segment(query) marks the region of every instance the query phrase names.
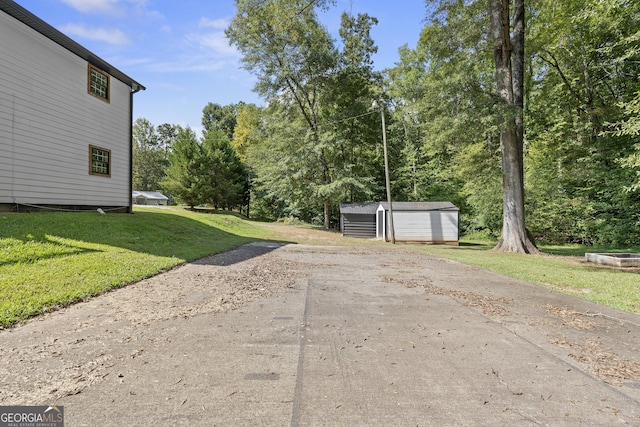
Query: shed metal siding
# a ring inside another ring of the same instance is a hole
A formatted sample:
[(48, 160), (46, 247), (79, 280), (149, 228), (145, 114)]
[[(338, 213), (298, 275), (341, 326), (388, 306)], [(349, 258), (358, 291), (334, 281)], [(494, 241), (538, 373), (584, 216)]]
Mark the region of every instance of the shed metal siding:
[(342, 214), (342, 228), (343, 236), (362, 238), (372, 238), (376, 237), (376, 214)]
[[(0, 149), (3, 154), (0, 158), (0, 203), (125, 206), (130, 205), (131, 197), (129, 187), (130, 178), (129, 159), (130, 153), (131, 87), (115, 78), (110, 78), (110, 103), (105, 102), (87, 93), (87, 62), (55, 42), (10, 16), (0, 11), (0, 84)], [(111, 178), (89, 175), (89, 144), (111, 150)]]
[(396, 240), (434, 242), (453, 242), (458, 241), (458, 212), (436, 211), (428, 211), (424, 212), (412, 211), (408, 212), (404, 211), (394, 212), (394, 226)]
[(340, 223), (343, 236), (365, 238), (376, 238), (376, 213), (379, 203), (373, 202), (366, 202), (364, 203), (341, 203), (340, 206)]
[[(449, 202), (398, 202), (393, 204), (394, 232), (396, 241), (402, 241), (432, 243), (459, 243), (459, 209)], [(381, 203), (378, 208), (377, 215), (377, 237), (386, 240), (390, 240), (390, 231), (388, 209), (387, 203)]]

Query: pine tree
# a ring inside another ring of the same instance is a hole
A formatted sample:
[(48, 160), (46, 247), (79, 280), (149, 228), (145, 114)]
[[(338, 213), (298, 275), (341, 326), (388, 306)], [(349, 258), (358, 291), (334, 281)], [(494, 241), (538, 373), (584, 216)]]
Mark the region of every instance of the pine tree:
[(169, 165), (165, 179), (160, 183), (169, 193), (192, 208), (205, 202), (205, 196), (206, 180), (204, 180), (202, 172), (204, 161), (204, 155), (202, 147), (199, 143), (195, 132), (189, 128), (180, 130), (176, 139), (172, 150), (169, 156)]
[(215, 208), (225, 208), (230, 209), (242, 205), (247, 191), (247, 175), (244, 167), (232, 147), (226, 134), (220, 130), (211, 130), (206, 133), (202, 143), (203, 160), (202, 164), (203, 182), (206, 183), (203, 194), (204, 200)]

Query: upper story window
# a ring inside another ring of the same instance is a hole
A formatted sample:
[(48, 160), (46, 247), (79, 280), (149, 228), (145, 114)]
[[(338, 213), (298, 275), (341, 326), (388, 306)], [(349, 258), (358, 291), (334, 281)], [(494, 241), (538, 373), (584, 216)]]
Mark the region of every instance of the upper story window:
[(88, 67), (88, 92), (92, 95), (102, 99), (109, 103), (110, 95), (110, 76), (104, 72), (89, 64)]
[(89, 146), (90, 166), (89, 173), (92, 175), (96, 175), (100, 176), (109, 177), (111, 176), (111, 151), (106, 149), (101, 148), (96, 146), (91, 145)]

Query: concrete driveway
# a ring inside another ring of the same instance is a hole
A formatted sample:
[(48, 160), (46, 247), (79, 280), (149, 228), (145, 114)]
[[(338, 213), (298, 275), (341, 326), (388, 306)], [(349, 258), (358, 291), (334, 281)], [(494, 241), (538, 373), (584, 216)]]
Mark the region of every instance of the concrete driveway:
[[(67, 426), (575, 426), (640, 425), (640, 316), (611, 309), (451, 261), (439, 259), (408, 247), (328, 247), (256, 243), (184, 267), (1, 333), (0, 404), (63, 404)], [(14, 374), (9, 364), (29, 364), (29, 368)]]

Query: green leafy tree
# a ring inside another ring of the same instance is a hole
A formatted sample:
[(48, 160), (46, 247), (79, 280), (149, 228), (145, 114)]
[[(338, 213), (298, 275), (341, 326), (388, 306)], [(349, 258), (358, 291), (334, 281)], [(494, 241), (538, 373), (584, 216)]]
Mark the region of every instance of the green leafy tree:
[[(424, 29), (416, 49), (401, 48), (399, 65), (388, 71), (393, 120), (390, 127), (393, 138), (403, 142), (398, 176), (404, 197), (430, 197), (440, 193), (459, 198), (465, 226), (472, 229), (485, 227), (504, 238), (497, 249), (526, 251), (530, 248), (522, 221), (526, 206), (526, 222), (539, 240), (628, 245), (640, 238), (638, 205), (638, 140), (635, 132), (640, 78), (638, 38), (640, 3), (623, 0), (571, 0), (564, 2), (545, 0), (528, 3), (525, 17), (523, 1), (482, 0), (470, 1), (430, 1), (437, 7)], [(518, 219), (510, 222), (518, 232), (504, 231), (510, 216)], [(505, 244), (504, 236), (517, 235), (514, 243)], [(522, 42), (526, 33), (527, 51)]]
[(265, 196), (283, 201), (286, 208), (281, 212), (323, 223), (326, 229), (338, 217), (332, 214), (340, 201), (372, 199), (381, 192), (382, 173), (380, 121), (371, 111), (372, 100), (379, 98), (382, 77), (372, 67), (372, 56), (377, 49), (369, 33), (378, 20), (365, 14), (354, 16), (343, 13), (340, 30), (343, 49), (339, 51), (324, 27), (319, 24), (313, 7), (326, 7), (330, 2), (311, 2), (292, 0), (238, 1), (238, 12), (226, 34), (243, 53), (245, 66), (258, 76), (257, 92), (269, 100), (270, 107), (261, 114), (265, 122), (251, 128), (267, 129), (251, 134), (238, 132), (233, 144), (241, 148), (249, 135), (261, 135), (262, 142), (250, 145), (249, 163), (256, 174), (256, 190), (263, 191)]
[(247, 174), (243, 165), (233, 149), (225, 133), (220, 130), (211, 130), (206, 133), (202, 142), (203, 160), (202, 164), (204, 189), (203, 198), (215, 208), (231, 208), (242, 206), (246, 199), (247, 189)]
[(260, 119), (261, 109), (254, 104), (244, 104), (238, 108), (237, 122), (234, 128), (233, 138), (231, 144), (241, 161), (246, 163), (247, 151), (249, 150), (260, 141)]
[(529, 237), (525, 225), (524, 174), (524, 124), (523, 119), (524, 97), (524, 71), (525, 13), (524, 0), (513, 0), (513, 11), (510, 0), (489, 0), (490, 31), (493, 48), (496, 76), (496, 83), (499, 100), (499, 130), (502, 165), (503, 191), (503, 223), (500, 241), (495, 249), (499, 251), (525, 253), (539, 253), (538, 249)]
[(633, 192), (640, 190), (640, 92), (638, 92), (635, 98), (627, 104), (623, 106), (627, 115), (627, 119), (620, 123), (616, 133), (621, 136), (627, 136), (634, 139), (634, 151), (621, 159), (620, 163), (625, 167), (635, 171), (635, 180), (631, 181), (626, 187), (627, 190)]
[[(319, 190), (322, 185), (326, 190), (331, 184), (330, 166), (324, 143), (320, 139), (319, 127), (320, 121), (320, 97), (327, 83), (328, 77), (337, 65), (336, 53), (330, 36), (326, 30), (318, 21), (314, 8), (314, 2), (299, 0), (236, 0), (237, 12), (225, 33), (230, 41), (243, 53), (243, 66), (256, 75), (258, 80), (256, 87), (258, 93), (271, 101), (280, 103), (296, 110), (306, 126), (308, 144), (318, 149), (318, 155), (313, 158), (322, 171), (310, 187), (306, 197), (321, 203), (324, 207), (324, 226), (329, 229), (331, 200), (326, 191)], [(316, 1), (315, 6), (322, 7), (327, 5), (328, 1)]]
[(222, 106), (216, 103), (208, 103), (203, 110), (202, 124), (204, 129), (205, 134), (210, 131), (217, 130), (221, 131), (230, 139), (232, 139), (237, 120), (238, 110), (244, 105), (243, 101), (239, 103)]
[(372, 102), (378, 99), (382, 82), (381, 75), (373, 70), (372, 55), (378, 51), (370, 34), (372, 28), (378, 23), (377, 19), (366, 14), (351, 15), (343, 12), (339, 32), (342, 42), (343, 49), (338, 52), (339, 63), (327, 86), (321, 97), (321, 115), (327, 124), (322, 126), (322, 139), (326, 145), (325, 154), (329, 165), (330, 183), (322, 189), (335, 207), (342, 201), (367, 201), (383, 194), (383, 166), (381, 144), (382, 139), (379, 115), (371, 110)]
[(639, 218), (637, 212), (638, 195), (625, 190), (634, 180), (634, 170), (624, 161), (633, 158), (633, 135), (614, 131), (607, 123), (621, 123), (627, 117), (625, 107), (629, 105), (639, 89), (640, 75), (637, 35), (640, 24), (640, 7), (637, 2), (617, 1), (572, 0), (565, 2), (539, 1), (531, 20), (529, 41), (533, 55), (530, 90), (527, 96), (529, 165), (527, 174), (532, 185), (532, 209), (533, 231), (545, 239), (586, 243), (630, 243), (640, 238), (637, 228)]
[(134, 122), (133, 129), (133, 145), (132, 149), (133, 161), (132, 185), (134, 190), (143, 191), (158, 191), (160, 188), (160, 182), (165, 174), (166, 164), (164, 153), (159, 144), (158, 135), (154, 126), (147, 120), (143, 118), (139, 118)]
[[(247, 179), (249, 183), (249, 191), (247, 195), (247, 215), (251, 217), (273, 220), (288, 215), (284, 199), (279, 197), (271, 190), (268, 184), (261, 185), (264, 180), (259, 179), (257, 170), (262, 168), (264, 162), (277, 162), (271, 158), (272, 153), (265, 149), (268, 138), (267, 124), (278, 118), (267, 113), (265, 109), (252, 104), (245, 104), (238, 111), (237, 123), (234, 132), (234, 137), (231, 144), (247, 171)], [(273, 135), (273, 140), (277, 140), (277, 135)]]
[(497, 129), (495, 83), (486, 2), (443, 2), (434, 12), (429, 22), (423, 30), (415, 50), (404, 46), (399, 49), (400, 59), (396, 67), (388, 70), (388, 92), (391, 100), (394, 119), (389, 126), (392, 140), (401, 142), (398, 164), (393, 168), (398, 174), (396, 179), (399, 185), (393, 193), (408, 200), (450, 200), (461, 208), (463, 230), (487, 229), (498, 236), (502, 216), (499, 138)]
[[(292, 109), (280, 104), (272, 103), (265, 112), (265, 120), (261, 122), (261, 134), (265, 136), (247, 152), (247, 160), (255, 175), (253, 182), (254, 193), (258, 194), (267, 201), (267, 205), (273, 207), (278, 215), (298, 217), (309, 222), (316, 222), (317, 207), (320, 197), (318, 188), (323, 170), (319, 159), (323, 148), (309, 142), (320, 140), (309, 136), (307, 126), (297, 109)], [(322, 209), (318, 212), (322, 215)]]
[(173, 145), (173, 149), (169, 155), (169, 165), (164, 180), (160, 183), (167, 191), (179, 200), (193, 208), (197, 205), (207, 202), (205, 195), (209, 183), (203, 173), (205, 169), (205, 163), (203, 149), (194, 131), (189, 128), (184, 129), (180, 129)]
[(168, 157), (174, 143), (178, 135), (182, 128), (178, 125), (174, 125), (166, 123), (160, 125), (156, 127), (157, 139), (159, 148), (163, 151), (166, 166), (168, 166)]

